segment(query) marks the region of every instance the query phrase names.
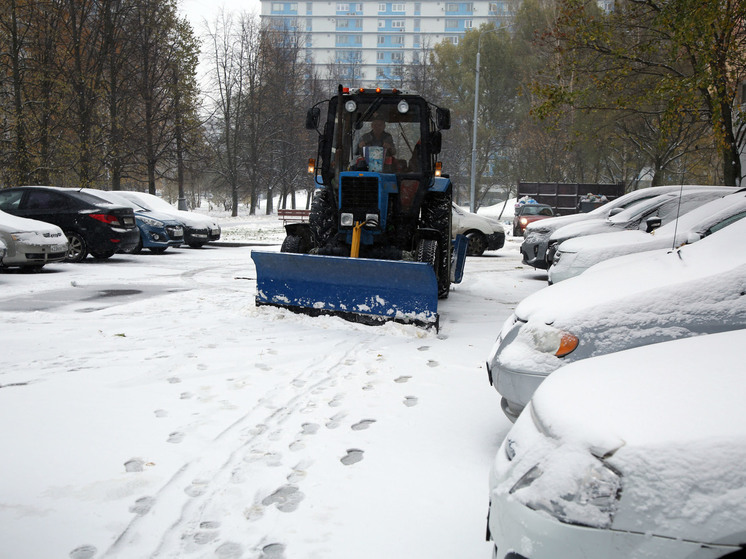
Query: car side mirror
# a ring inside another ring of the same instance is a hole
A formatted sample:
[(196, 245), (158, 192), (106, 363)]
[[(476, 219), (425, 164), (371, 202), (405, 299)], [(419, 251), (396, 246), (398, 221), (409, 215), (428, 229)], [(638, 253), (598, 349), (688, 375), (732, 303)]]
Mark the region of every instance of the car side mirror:
[(662, 224), (661, 218), (656, 216), (657, 217), (651, 217), (646, 220), (646, 232), (649, 233), (660, 227)]
[(317, 107), (311, 107), (307, 112), (305, 126), (306, 129), (311, 130), (317, 130), (319, 125), (320, 117), (320, 109)]
[(445, 130), (450, 129), (451, 125), (450, 109), (438, 108), (436, 110), (436, 122), (438, 130)]
[(693, 232), (689, 232), (686, 237), (686, 244), (691, 244), (700, 240), (701, 240), (702, 236), (700, 234)]

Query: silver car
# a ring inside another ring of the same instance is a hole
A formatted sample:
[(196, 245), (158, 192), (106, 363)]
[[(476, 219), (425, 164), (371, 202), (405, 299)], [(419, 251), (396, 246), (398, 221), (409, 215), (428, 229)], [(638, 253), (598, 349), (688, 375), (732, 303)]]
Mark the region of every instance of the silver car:
[[(538, 269), (548, 269), (552, 262), (546, 259), (550, 235), (563, 226), (589, 220), (604, 220), (640, 202), (674, 190), (681, 190), (681, 186), (661, 186), (642, 189), (630, 192), (601, 206), (590, 212), (559, 216), (533, 223), (528, 225), (524, 233), (524, 240), (521, 246), (520, 250), (524, 263)], [(685, 186), (684, 189), (695, 188), (691, 186)]]
[(0, 210), (0, 239), (6, 248), (6, 252), (2, 260), (2, 267), (17, 267), (34, 271), (39, 270), (46, 264), (64, 261), (68, 250), (68, 243), (67, 238), (61, 229), (56, 225), (36, 220), (24, 218), (12, 215)]
[(623, 256), (600, 263), (579, 276), (541, 290), (523, 300), (505, 324), (488, 358), (487, 367), (490, 382), (502, 397), (502, 408), (509, 419), (515, 420), (543, 380), (561, 366), (587, 358), (674, 339), (746, 327), (746, 251), (733, 249), (741, 246), (746, 235), (746, 220), (740, 220), (698, 242), (673, 251), (667, 249)]

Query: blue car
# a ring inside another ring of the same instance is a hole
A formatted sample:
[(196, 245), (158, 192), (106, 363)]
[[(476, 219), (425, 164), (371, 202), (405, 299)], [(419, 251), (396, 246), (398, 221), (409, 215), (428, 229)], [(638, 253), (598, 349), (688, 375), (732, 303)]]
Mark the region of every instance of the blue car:
[(179, 247), (184, 241), (184, 225), (168, 215), (157, 212), (146, 210), (123, 197), (111, 192), (92, 189), (84, 189), (89, 193), (109, 202), (127, 206), (133, 209), (137, 226), (140, 232), (140, 241), (132, 252), (137, 253), (141, 252), (144, 247), (155, 253), (161, 253), (170, 247)]

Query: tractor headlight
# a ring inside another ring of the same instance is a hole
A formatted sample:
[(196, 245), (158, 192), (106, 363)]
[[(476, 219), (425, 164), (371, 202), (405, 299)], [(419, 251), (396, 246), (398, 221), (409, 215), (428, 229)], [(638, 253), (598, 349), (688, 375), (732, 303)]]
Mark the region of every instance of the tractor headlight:
[(354, 215), (351, 213), (342, 213), (340, 216), (340, 225), (343, 227), (352, 227), (354, 224)]
[(371, 228), (375, 228), (379, 226), (379, 218), (378, 214), (366, 214), (365, 223), (366, 221), (366, 227)]
[(346, 111), (351, 113), (355, 111), (357, 107), (356, 102), (353, 100), (348, 100), (345, 104), (345, 109)]
[(397, 109), (399, 113), (404, 114), (408, 112), (409, 108), (409, 106), (406, 100), (402, 100), (397, 104)]

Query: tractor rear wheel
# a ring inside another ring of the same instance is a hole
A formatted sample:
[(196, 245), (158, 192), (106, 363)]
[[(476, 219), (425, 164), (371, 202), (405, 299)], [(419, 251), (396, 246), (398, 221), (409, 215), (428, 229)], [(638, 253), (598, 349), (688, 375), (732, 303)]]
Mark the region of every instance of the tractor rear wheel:
[(450, 192), (430, 194), (426, 197), (422, 207), (421, 216), (422, 227), (437, 230), (438, 234), (437, 246), (438, 244), (437, 264), (435, 268), (438, 281), (438, 298), (447, 298), (450, 290), (451, 231), (452, 213)]
[(421, 239), (418, 244), (417, 248), (416, 259), (419, 262), (425, 262), (432, 266), (437, 274), (437, 259), (438, 247), (436, 241), (429, 239)]

